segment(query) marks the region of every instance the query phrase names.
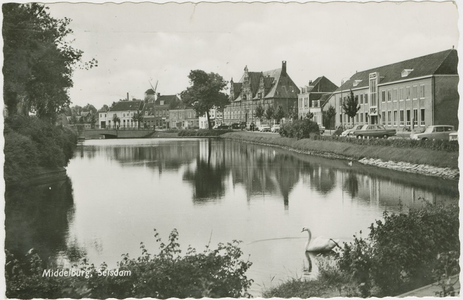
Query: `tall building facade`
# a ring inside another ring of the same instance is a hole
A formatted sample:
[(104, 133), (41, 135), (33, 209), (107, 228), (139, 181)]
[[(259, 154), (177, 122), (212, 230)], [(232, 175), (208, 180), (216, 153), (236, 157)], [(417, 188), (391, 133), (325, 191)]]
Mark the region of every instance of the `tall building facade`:
[[(358, 124), (381, 124), (397, 130), (422, 129), (430, 125), (452, 125), (458, 128), (458, 109), (459, 101), (458, 86), (459, 76), (457, 71), (458, 59), (457, 50), (451, 49), (359, 72), (355, 74), (332, 94), (327, 107), (334, 106), (336, 110), (335, 126)], [(342, 108), (342, 102), (346, 100), (351, 90), (359, 102), (360, 109), (354, 119), (348, 118)]]
[(247, 127), (252, 123), (259, 123), (255, 116), (255, 109), (260, 104), (265, 109), (272, 107), (276, 110), (280, 105), (286, 114), (294, 112), (297, 108), (297, 102), (299, 89), (287, 73), (287, 63), (283, 60), (281, 68), (263, 72), (253, 72), (249, 71), (247, 65), (244, 69), (244, 72), (239, 82), (230, 81), (230, 97), (229, 95), (230, 104), (225, 107), (223, 117), (224, 123), (229, 125), (233, 123), (240, 123), (245, 122)]

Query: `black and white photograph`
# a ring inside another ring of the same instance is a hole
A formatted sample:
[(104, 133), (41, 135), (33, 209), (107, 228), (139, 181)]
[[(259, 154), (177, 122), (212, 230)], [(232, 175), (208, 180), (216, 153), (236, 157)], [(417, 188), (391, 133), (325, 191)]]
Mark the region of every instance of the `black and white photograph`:
[(433, 1), (209, 2), (10, 2), (2, 4), (3, 92), (4, 259), (3, 263), (4, 299), (211, 298), (460, 297), (459, 116), (459, 9), (457, 1)]

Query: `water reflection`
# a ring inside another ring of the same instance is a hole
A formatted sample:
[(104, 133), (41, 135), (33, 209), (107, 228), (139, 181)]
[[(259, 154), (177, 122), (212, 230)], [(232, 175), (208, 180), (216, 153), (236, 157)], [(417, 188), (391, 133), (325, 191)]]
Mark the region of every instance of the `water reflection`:
[[(44, 184), (27, 186), (6, 186), (5, 197), (5, 226), (6, 230), (5, 247), (7, 249), (18, 257), (23, 256), (29, 249), (34, 248), (43, 260), (46, 263), (55, 261), (62, 253), (66, 254), (73, 249), (67, 243), (67, 234), (75, 213), (72, 192), (72, 187), (71, 182), (67, 176), (65, 178)], [(76, 250), (68, 257), (74, 261), (79, 260), (82, 256), (80, 250)]]

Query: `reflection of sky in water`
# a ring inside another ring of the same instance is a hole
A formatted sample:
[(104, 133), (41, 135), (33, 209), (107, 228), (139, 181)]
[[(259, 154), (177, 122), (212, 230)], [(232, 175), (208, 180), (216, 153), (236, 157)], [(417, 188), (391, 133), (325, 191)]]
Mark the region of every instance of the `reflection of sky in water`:
[(84, 249), (90, 261), (99, 264), (105, 262), (114, 268), (124, 252), (135, 258), (140, 254), (139, 245), (143, 241), (149, 251), (154, 252), (158, 249), (153, 237), (153, 228), (157, 229), (165, 240), (172, 229), (177, 228), (180, 234), (180, 243), (185, 250), (189, 244), (201, 251), (211, 238), (211, 245), (236, 239), (243, 241), (242, 249), (254, 264), (247, 275), (254, 280), (253, 293), (258, 294), (263, 286), (275, 285), (288, 277), (301, 277), (307, 262), (304, 251), (307, 234), (300, 232), (302, 227), (309, 227), (315, 236), (333, 237), (345, 241), (352, 241), (352, 235), (361, 231), (366, 232), (369, 225), (376, 219), (380, 219), (385, 209), (399, 210), (399, 202), (408, 207), (422, 206), (419, 196), (433, 202), (458, 197), (456, 183), (414, 175), (386, 172), (360, 166), (351, 168), (344, 162), (300, 155), (276, 149), (222, 140), (180, 140), (107, 140), (87, 141), (79, 147), (68, 168), (74, 193), (75, 215), (69, 227), (68, 246)]

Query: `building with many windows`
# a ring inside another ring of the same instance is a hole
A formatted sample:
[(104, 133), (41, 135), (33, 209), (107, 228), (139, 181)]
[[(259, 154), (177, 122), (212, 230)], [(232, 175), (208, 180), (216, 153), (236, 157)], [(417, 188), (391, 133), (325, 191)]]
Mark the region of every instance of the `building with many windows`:
[[(138, 122), (134, 118), (135, 113), (141, 113), (142, 109), (143, 109), (144, 101), (140, 100), (123, 100), (115, 103), (108, 112), (100, 111), (99, 114), (99, 120), (100, 128), (116, 128), (117, 125), (120, 128), (138, 128)], [(115, 123), (115, 116), (117, 116), (119, 120), (119, 123)]]
[(260, 123), (255, 117), (255, 109), (260, 104), (266, 109), (272, 107), (276, 110), (280, 105), (286, 114), (290, 113), (297, 109), (297, 101), (299, 92), (299, 88), (293, 82), (287, 72), (287, 66), (286, 61), (282, 61), (282, 68), (263, 72), (249, 72), (247, 65), (244, 69), (244, 73), (239, 82), (230, 81), (230, 97), (229, 95), (230, 104), (225, 107), (223, 117), (224, 123), (228, 124), (245, 122), (247, 127), (252, 123)]
[(169, 110), (177, 107), (180, 103), (180, 98), (176, 95), (161, 95), (158, 93), (155, 98), (144, 98), (149, 100), (145, 105), (143, 113), (143, 122), (145, 127), (154, 128), (169, 128), (170, 124), (169, 117)]
[[(458, 106), (459, 102), (458, 85), (459, 78), (457, 70), (458, 58), (456, 49), (451, 49), (399, 62), (355, 73), (351, 78), (335, 91), (329, 100), (329, 104), (324, 107), (334, 106), (337, 113), (335, 122), (336, 126), (358, 124), (382, 124), (389, 128), (393, 128), (397, 130), (410, 129), (423, 129), (430, 125), (452, 125), (458, 128)], [(351, 90), (359, 102), (360, 109), (352, 121), (343, 111), (341, 102), (346, 100)]]
[(301, 87), (300, 92), (298, 96), (298, 118), (302, 119), (306, 117), (308, 113), (313, 113), (313, 121), (321, 124), (323, 123), (322, 112), (322, 107), (324, 103), (329, 97), (338, 87), (328, 79), (324, 76), (320, 76), (314, 81), (309, 81), (308, 85)]
[(185, 108), (179, 108), (170, 110), (169, 114), (170, 128), (185, 129), (195, 129), (199, 128), (199, 118), (198, 118), (194, 110), (195, 109), (183, 107)]

